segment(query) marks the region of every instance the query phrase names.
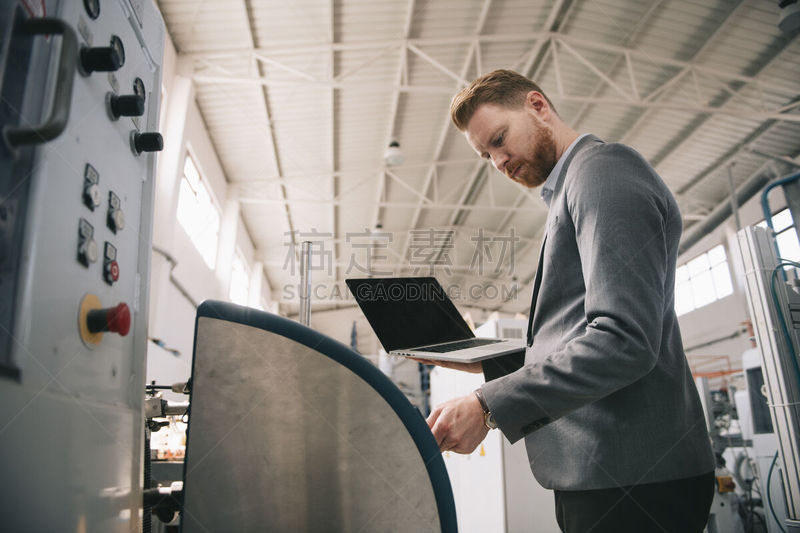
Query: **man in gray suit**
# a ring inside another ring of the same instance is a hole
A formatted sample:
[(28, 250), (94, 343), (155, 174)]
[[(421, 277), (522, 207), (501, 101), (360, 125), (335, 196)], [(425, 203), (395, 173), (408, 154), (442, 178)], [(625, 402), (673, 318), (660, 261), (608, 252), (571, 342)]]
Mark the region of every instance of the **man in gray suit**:
[(515, 72), (499, 70), (479, 78), (453, 98), (450, 115), (473, 149), (511, 179), (527, 187), (542, 187), (542, 197), (549, 207), (544, 240), (532, 298), (526, 353), (478, 364), (435, 364), (486, 374), (487, 382), (473, 394), (438, 405), (427, 420), (441, 449), (470, 454), (492, 428), (499, 428), (512, 443), (524, 437), (532, 472), (544, 487), (554, 489), (558, 523), (565, 532), (700, 532), (705, 526), (713, 494), (715, 464), (699, 399), (684, 353), (674, 306), (676, 259), (682, 224), (676, 201), (653, 168), (634, 149), (577, 133), (562, 121), (549, 100), (536, 84)]

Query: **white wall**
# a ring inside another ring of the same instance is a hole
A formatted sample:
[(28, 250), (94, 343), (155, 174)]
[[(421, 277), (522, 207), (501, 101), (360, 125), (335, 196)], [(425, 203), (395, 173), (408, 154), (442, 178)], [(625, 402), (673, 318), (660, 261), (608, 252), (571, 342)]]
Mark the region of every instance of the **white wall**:
[[(683, 342), (690, 364), (697, 366), (699, 370), (706, 371), (727, 370), (727, 363), (723, 361), (710, 362), (705, 356), (727, 356), (732, 369), (741, 369), (741, 354), (752, 346), (748, 334), (744, 333), (735, 338), (714, 343), (708, 346), (692, 349), (695, 346), (728, 336), (742, 330), (742, 322), (749, 320), (742, 262), (736, 239), (735, 219), (731, 216), (723, 224), (684, 253), (678, 260), (678, 265), (683, 264), (720, 243), (725, 245), (732, 278), (734, 291), (732, 295), (680, 316), (679, 320)], [(740, 221), (743, 227), (756, 224), (764, 218), (760, 202), (760, 192), (739, 208)], [(775, 212), (783, 208), (786, 204), (781, 190), (773, 190), (769, 196), (771, 210)], [(711, 381), (712, 387), (721, 386), (723, 379), (715, 379)]]
[[(160, 251), (152, 254), (150, 286), (149, 336), (163, 341), (167, 347), (179, 351), (181, 355), (176, 356), (152, 343), (148, 343), (148, 381), (155, 379), (162, 385), (188, 378), (191, 368), (195, 313), (194, 302), (199, 303), (206, 299), (228, 300), (230, 258), (237, 248), (242, 251), (252, 276), (260, 276), (262, 300), (270, 303), (271, 291), (259, 262), (254, 269), (256, 251), (241, 216), (232, 219), (231, 234), (235, 234), (235, 241), (224, 261), (219, 261), (216, 269), (209, 268), (176, 218), (180, 180), (186, 155), (190, 153), (209, 186), (222, 214), (226, 205), (229, 179), (222, 166), (195, 100), (195, 92), (190, 78), (183, 75), (185, 67), (167, 35), (162, 84), (164, 88), (161, 113), (161, 126), (166, 148), (159, 156), (156, 189), (153, 241), (154, 247), (165, 252), (175, 261), (174, 267)], [(229, 270), (222, 273), (219, 265)]]

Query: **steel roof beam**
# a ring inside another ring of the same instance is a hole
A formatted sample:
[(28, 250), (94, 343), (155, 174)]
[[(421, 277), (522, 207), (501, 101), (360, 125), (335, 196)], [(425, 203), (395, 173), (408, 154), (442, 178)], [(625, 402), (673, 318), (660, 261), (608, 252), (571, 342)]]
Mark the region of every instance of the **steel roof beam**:
[[(337, 96), (336, 90), (331, 88), (329, 98), (330, 120), (330, 152), (331, 174), (330, 181), (331, 193), (334, 198), (339, 197), (339, 178), (336, 174), (337, 168), (336, 102)], [(336, 42), (336, 22), (335, 18), (336, 8), (335, 6), (336, 0), (330, 0), (329, 6), (330, 10), (329, 37), (331, 45)], [(335, 204), (331, 204), (331, 227), (335, 236), (339, 233), (339, 207)], [(329, 53), (330, 79), (337, 79), (336, 60), (335, 53), (332, 48)], [(339, 257), (340, 250), (338, 245), (334, 245), (332, 252), (334, 261)], [(335, 267), (334, 276), (339, 278), (338, 266)]]
[[(712, 46), (715, 40), (730, 24), (745, 4), (743, 0), (738, 0), (738, 4), (731, 10), (723, 21), (709, 35), (703, 43), (694, 53), (687, 64), (683, 66), (681, 70), (667, 82), (663, 84), (654, 94), (660, 96), (667, 93), (672, 84), (678, 82), (683, 76), (692, 71), (692, 62), (694, 62), (707, 50)], [(630, 127), (620, 140), (621, 143), (626, 143), (650, 117), (651, 113), (646, 110), (637, 118), (635, 123)], [(652, 94), (649, 98), (652, 100)]]
[[(207, 65), (215, 65), (214, 60), (218, 60), (225, 64), (230, 60), (249, 56), (259, 61), (266, 57), (281, 64), (284, 70), (292, 68), (274, 57), (283, 53), (290, 53), (295, 55), (299, 52), (314, 53), (325, 53), (330, 51), (373, 50), (377, 53), (383, 53), (388, 46), (398, 49), (408, 46), (413, 46), (418, 49), (440, 45), (459, 45), (470, 46), (476, 43), (482, 44), (495, 43), (524, 43), (555, 38), (574, 48), (581, 48), (614, 54), (622, 57), (626, 55), (644, 62), (683, 69), (692, 68), (709, 75), (747, 83), (759, 82), (762, 87), (777, 90), (788, 90), (785, 86), (769, 82), (737, 72), (699, 64), (691, 60), (683, 60), (657, 55), (626, 46), (591, 40), (552, 31), (520, 34), (473, 34), (459, 37), (436, 39), (409, 39), (323, 45), (300, 46), (284, 50), (248, 49), (200, 53), (186, 53), (181, 55), (192, 60), (202, 61)], [(333, 80), (314, 80), (313, 76), (301, 72), (297, 74), (298, 80), (291, 80), (286, 83), (302, 82), (331, 84)], [(440, 86), (437, 90), (447, 90), (448, 86)], [(224, 83), (225, 77), (220, 77), (219, 81)]]
[[(434, 151), (433, 159), (438, 160), (441, 156), (442, 151), (447, 137), (451, 130), (451, 122), (448, 109), (444, 117), (439, 133)], [(475, 59), (475, 54), (479, 51), (472, 40), (472, 44), (469, 48), (466, 58), (460, 70), (458, 78), (463, 79), (468, 72), (470, 67)], [(488, 13), (490, 9), (492, 0), (484, 0), (482, 8), (477, 20), (474, 34), (478, 35), (482, 30), (488, 17)], [(431, 166), (426, 176), (422, 189), (424, 197), (428, 195), (432, 184), (437, 178), (437, 170), (435, 166)], [(423, 206), (421, 201), (416, 207), (409, 226), (415, 229), (419, 221)], [(406, 257), (408, 253), (411, 239), (407, 237), (401, 251), (402, 257)], [(454, 89), (450, 86), (448, 94), (452, 94)], [(464, 85), (458, 82), (456, 90)]]
[[(450, 225), (459, 225), (471, 210), (467, 207), (472, 205), (489, 179), (492, 165), (486, 162), (479, 160), (459, 201), (462, 208), (452, 214), (449, 220)], [(572, 12), (574, 5), (571, 0), (557, 0), (553, 5), (545, 22), (545, 27), (550, 35), (559, 28)], [(540, 59), (551, 39), (544, 38), (537, 41), (523, 69), (534, 68), (538, 71), (543, 63)], [(525, 199), (531, 199), (537, 206), (537, 199), (528, 188), (518, 185), (521, 195), (508, 210), (506, 216), (521, 210)], [(437, 255), (437, 261), (445, 248), (441, 247)], [(523, 74), (527, 74), (527, 70), (523, 70)]]
[[(364, 203), (357, 201), (330, 200), (317, 198), (313, 199), (294, 199), (268, 198), (249, 195), (239, 195), (235, 185), (231, 185), (231, 190), (238, 202), (249, 204), (294, 206), (308, 205), (313, 206), (328, 206), (332, 204), (340, 207), (355, 208), (363, 208)], [(473, 211), (505, 212), (509, 210), (520, 211), (530, 211), (530, 207), (524, 207), (512, 205), (483, 205), (448, 203), (430, 203), (422, 206), (417, 202), (396, 202), (381, 200), (378, 205), (383, 208), (388, 207), (408, 209), (447, 210), (461, 209)]]
[[(800, 122), (800, 114), (784, 112), (788, 107), (784, 104), (774, 109), (764, 108), (763, 102), (758, 102), (749, 110), (745, 110), (740, 107), (704, 105), (695, 101), (665, 102), (660, 100), (650, 101), (649, 96), (642, 98), (602, 98), (594, 96), (576, 95), (564, 93), (557, 98), (564, 101), (580, 102), (599, 105), (641, 108), (645, 110), (669, 110), (710, 114), (718, 114), (745, 118), (774, 119), (795, 122)], [(328, 87), (336, 90), (347, 89), (369, 90), (377, 92), (390, 92), (394, 91), (425, 94), (453, 94), (453, 87), (437, 86), (378, 84), (366, 85), (359, 83), (324, 81), (286, 80), (275, 80), (242, 76), (207, 75), (201, 73), (194, 73), (192, 79), (199, 84), (219, 84), (262, 85), (268, 88), (293, 88), (305, 86), (317, 86)], [(751, 78), (752, 83), (764, 87), (764, 82), (757, 78)], [(780, 90), (788, 96), (792, 91), (784, 87)], [(728, 77), (732, 80), (737, 81), (734, 77)], [(732, 93), (737, 92), (726, 89)], [(693, 67), (698, 71), (703, 70)]]
[[(651, 20), (654, 15), (660, 8), (664, 4), (666, 0), (656, 0), (650, 6), (631, 31), (625, 38), (622, 44), (625, 48), (631, 48), (643, 34), (643, 30)], [(636, 100), (642, 99), (641, 98), (635, 79), (630, 53), (625, 53), (624, 58), (627, 71), (631, 86), (631, 90)], [(578, 130), (582, 121), (592, 104), (589, 102), (585, 102), (574, 116), (569, 123), (574, 129)], [(608, 75), (613, 77), (618, 70), (623, 58), (617, 58), (608, 71)], [(602, 81), (595, 86), (590, 95), (597, 98), (605, 86)]]
[[(388, 125), (388, 130), (385, 138), (384, 147), (387, 147), (394, 138), (396, 134), (397, 122), (401, 92), (399, 88), (403, 84), (407, 75), (407, 46), (402, 46), (399, 51), (397, 73), (395, 79), (395, 86), (398, 88), (392, 92), (392, 97), (391, 110)], [(387, 179), (386, 174), (386, 166), (384, 165), (378, 172), (378, 180), (376, 188), (375, 206), (372, 217), (371, 228), (376, 228), (380, 225), (381, 209), (380, 203), (386, 194)], [(409, 0), (404, 27), (403, 34), (406, 40), (410, 35), (411, 28), (415, 7), (415, 0)]]
[[(260, 105), (269, 126), (266, 130), (269, 140), (269, 149), (274, 161), (276, 173), (279, 179), (282, 179), (282, 169), (272, 126), (272, 122), (269, 109), (269, 101), (267, 91), (267, 87), (261, 87), (262, 97), (263, 98), (259, 99)], [(252, 25), (251, 7), (249, 0), (243, 0), (243, 4), (247, 19), (247, 39), (251, 48), (255, 51), (256, 46), (255, 37)], [(294, 226), (288, 204), (283, 207), (287, 223), (293, 239), (294, 233)], [(262, 66), (254, 57), (252, 61), (253, 66), (260, 76), (263, 76)], [(281, 195), (285, 201), (288, 197), (285, 182), (280, 184)], [(258, 274), (263, 275), (271, 293), (272, 289), (270, 281), (264, 270)]]
[[(652, 159), (651, 163), (655, 168), (685, 143), (692, 139), (694, 133), (714, 115), (709, 113), (694, 119), (668, 142)], [(747, 117), (749, 113), (741, 112), (741, 106), (730, 106), (731, 94), (739, 93), (749, 85), (744, 84), (731, 91), (718, 97), (723, 107), (714, 107), (723, 111), (728, 111), (735, 116)], [(770, 59), (755, 67), (758, 74), (768, 69), (771, 65), (781, 59), (782, 53), (790, 48), (791, 44), (798, 38), (796, 34), (793, 38), (785, 40), (781, 50)], [(767, 120), (790, 120), (794, 122), (800, 121), (800, 114), (789, 115), (777, 113), (766, 113), (761, 117)]]

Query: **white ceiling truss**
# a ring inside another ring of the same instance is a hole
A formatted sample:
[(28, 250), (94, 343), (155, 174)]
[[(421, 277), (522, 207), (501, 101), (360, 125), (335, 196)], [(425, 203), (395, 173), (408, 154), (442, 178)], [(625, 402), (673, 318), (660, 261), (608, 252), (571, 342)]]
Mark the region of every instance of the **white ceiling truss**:
[[(530, 283), (534, 278), (546, 209), (538, 194), (506, 180), (475, 156), (449, 121), (449, 98), (477, 75), (496, 68), (512, 68), (532, 78), (543, 87), (566, 122), (578, 130), (634, 146), (655, 166), (679, 201), (687, 228), (706, 217), (729, 193), (759, 173), (779, 174), (795, 166), (800, 147), (800, 42), (777, 28), (778, 5), (770, 0), (382, 0), (196, 2), (192, 0), (158, 0), (171, 35), (197, 86), (198, 103), (229, 181), (229, 197), (237, 200), (273, 291), (296, 281), (283, 256), (298, 253), (300, 240), (324, 241), (329, 267), (313, 274), (318, 282), (340, 287), (355, 259), (382, 252), (375, 270), (406, 276), (420, 270), (418, 257), (449, 272), (434, 272), (444, 283), (462, 287), (520, 287), (521, 295), (463, 299), (456, 304), (510, 312), (527, 311)], [(474, 242), (478, 232), (501, 241), (513, 233), (515, 266), (476, 273)], [(406, 155), (406, 163), (388, 168), (382, 161), (383, 149), (396, 139)], [(431, 232), (431, 244), (420, 253), (419, 234)], [(320, 300), (317, 307), (353, 304)], [(283, 309), (293, 313), (297, 302), (286, 300)], [(377, 245), (377, 236), (387, 234), (392, 239)], [(358, 236), (373, 240), (371, 245), (356, 242)]]
[[(252, 84), (274, 87), (310, 85), (336, 89), (358, 88), (381, 92), (387, 91), (453, 94), (453, 85), (418, 85), (402, 82), (379, 84), (365, 87), (359, 83), (348, 84), (347, 77), (385, 54), (405, 56), (411, 52), (462, 86), (469, 84), (462, 74), (451, 71), (422, 50), (426, 47), (449, 44), (468, 46), (476, 64), (480, 64), (481, 43), (534, 43), (532, 50), (519, 58), (513, 66), (520, 70), (539, 45), (546, 47), (556, 73), (556, 93), (551, 95), (559, 100), (599, 105), (621, 105), (644, 109), (688, 111), (699, 113), (724, 114), (740, 117), (783, 120), (800, 122), (800, 115), (786, 113), (797, 108), (800, 103), (778, 104), (765, 97), (767, 93), (786, 96), (794, 95), (793, 88), (755, 76), (746, 76), (735, 72), (641, 52), (634, 49), (590, 41), (557, 33), (533, 33), (528, 35), (478, 35), (463, 38), (387, 41), (346, 46), (333, 43), (325, 46), (292, 47), (294, 52), (318, 53), (331, 55), (337, 51), (354, 49), (377, 51), (377, 55), (372, 57), (357, 70), (321, 79), (290, 67), (270, 58), (269, 50), (244, 50), (190, 55), (195, 65), (193, 79), (199, 83), (234, 84)], [(598, 77), (614, 93), (607, 97), (577, 94), (563, 83), (560, 64), (567, 59), (568, 55)], [(272, 79), (267, 76), (238, 76), (226, 71), (224, 64), (230, 57), (248, 57), (254, 61), (273, 66), (292, 75), (293, 79)], [(621, 59), (621, 66), (628, 80), (628, 85), (619, 85), (610, 78), (584, 54), (584, 50), (598, 51)], [(645, 90), (637, 82), (638, 63), (646, 63), (648, 69), (656, 68), (676, 73), (654, 90)], [(720, 104), (715, 101), (719, 91), (728, 93), (730, 100)], [(747, 90), (731, 88), (738, 85), (745, 85)], [(668, 101), (661, 97), (668, 94), (674, 97)]]

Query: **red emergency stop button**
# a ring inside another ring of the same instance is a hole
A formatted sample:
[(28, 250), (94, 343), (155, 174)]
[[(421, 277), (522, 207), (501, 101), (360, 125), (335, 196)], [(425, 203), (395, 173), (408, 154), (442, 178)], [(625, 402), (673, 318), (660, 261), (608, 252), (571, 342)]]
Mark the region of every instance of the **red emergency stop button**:
[(102, 309), (95, 309), (88, 312), (87, 317), (87, 327), (91, 333), (110, 332), (117, 333), (122, 336), (126, 336), (130, 330), (131, 318), (129, 307), (125, 303), (121, 303), (114, 307)]

